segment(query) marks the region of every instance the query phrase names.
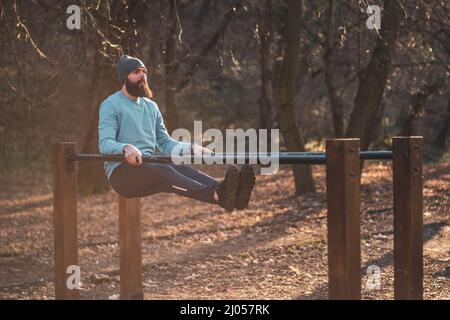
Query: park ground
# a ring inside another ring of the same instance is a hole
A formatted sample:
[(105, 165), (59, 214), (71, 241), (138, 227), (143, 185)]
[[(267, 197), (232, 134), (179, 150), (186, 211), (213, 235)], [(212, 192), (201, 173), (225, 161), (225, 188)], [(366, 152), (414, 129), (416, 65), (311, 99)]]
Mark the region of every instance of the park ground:
[[(293, 179), (290, 167), (284, 167), (276, 175), (266, 176), (258, 175), (255, 189), (248, 209), (229, 213), (216, 206), (170, 194), (150, 196), (142, 200), (142, 225), (145, 299), (327, 299), (327, 279), (326, 210), (325, 173), (323, 167), (313, 167), (318, 192), (295, 197)], [(0, 175), (0, 299), (54, 299), (53, 268), (52, 183), (49, 171), (32, 168), (16, 168)], [(392, 166), (376, 163), (366, 163), (362, 178), (361, 197), (362, 203), (361, 232), (363, 299), (393, 299), (393, 239)], [(118, 204), (116, 192), (111, 191), (106, 194), (87, 197), (80, 195), (78, 201), (79, 241), (79, 260), (82, 276), (81, 299), (118, 299), (119, 287)], [(424, 166), (424, 299), (450, 299), (450, 164), (432, 164)], [(366, 270), (371, 264), (381, 267), (381, 290), (368, 290)], [(221, 181), (224, 167), (201, 168)]]

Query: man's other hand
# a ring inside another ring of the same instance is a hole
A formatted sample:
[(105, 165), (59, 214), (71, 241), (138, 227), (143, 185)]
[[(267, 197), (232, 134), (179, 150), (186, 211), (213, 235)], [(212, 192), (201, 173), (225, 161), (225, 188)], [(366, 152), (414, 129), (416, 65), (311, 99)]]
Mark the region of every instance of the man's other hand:
[(194, 156), (199, 157), (203, 155), (211, 155), (213, 152), (210, 150), (199, 145), (193, 144), (192, 145), (192, 149)]
[(127, 161), (130, 165), (138, 166), (138, 165), (142, 164), (142, 154), (139, 149), (134, 146), (134, 145), (129, 144), (125, 146), (124, 150), (124, 154)]

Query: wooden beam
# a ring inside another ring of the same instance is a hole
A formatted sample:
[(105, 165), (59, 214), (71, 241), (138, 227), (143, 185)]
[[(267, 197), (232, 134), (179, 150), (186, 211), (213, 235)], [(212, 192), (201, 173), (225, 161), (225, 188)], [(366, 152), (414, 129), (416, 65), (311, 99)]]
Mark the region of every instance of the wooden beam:
[(361, 270), (360, 235), (360, 170), (359, 139), (333, 139), (326, 141), (326, 168), (328, 221), (328, 249), (329, 299), (361, 299)]
[(423, 154), (423, 137), (393, 137), (393, 182), (394, 204), (394, 299), (408, 300), (412, 299), (417, 300), (423, 299), (423, 182), (422, 178)]
[(78, 266), (78, 245), (77, 222), (77, 167), (76, 162), (67, 161), (66, 156), (70, 153), (76, 154), (77, 144), (69, 141), (64, 143), (57, 143), (53, 144), (52, 157), (53, 185), (53, 209), (54, 231), (54, 254), (55, 276), (55, 299), (79, 299), (79, 290), (76, 288), (68, 288), (67, 283), (68, 277), (73, 274), (66, 272), (69, 266)]
[(119, 232), (120, 254), (120, 298), (126, 300), (143, 300), (143, 287), (142, 264), (141, 228), (140, 213), (141, 205), (140, 198), (134, 198), (128, 199), (119, 195)]

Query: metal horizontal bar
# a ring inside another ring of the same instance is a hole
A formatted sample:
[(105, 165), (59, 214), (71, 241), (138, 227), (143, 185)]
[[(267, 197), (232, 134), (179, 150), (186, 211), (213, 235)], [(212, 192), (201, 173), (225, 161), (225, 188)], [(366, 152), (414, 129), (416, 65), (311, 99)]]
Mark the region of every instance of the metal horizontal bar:
[[(178, 158), (183, 159), (190, 163), (196, 163), (202, 161), (202, 163), (212, 163), (213, 160), (222, 160), (222, 162), (227, 164), (231, 163), (244, 164), (242, 163), (261, 164), (267, 164), (274, 161), (277, 157), (279, 164), (316, 164), (320, 165), (326, 163), (326, 153), (322, 152), (282, 152), (278, 153), (248, 153), (244, 154), (222, 153), (209, 156), (197, 157), (189, 155)], [(125, 160), (125, 157), (121, 155), (84, 154), (83, 154), (78, 154), (68, 157), (68, 160), (75, 161), (115, 161), (120, 162)], [(363, 160), (392, 160), (392, 151), (361, 151), (359, 157)], [(149, 162), (164, 163), (173, 162), (171, 156), (158, 154), (156, 155), (142, 157), (143, 162)]]

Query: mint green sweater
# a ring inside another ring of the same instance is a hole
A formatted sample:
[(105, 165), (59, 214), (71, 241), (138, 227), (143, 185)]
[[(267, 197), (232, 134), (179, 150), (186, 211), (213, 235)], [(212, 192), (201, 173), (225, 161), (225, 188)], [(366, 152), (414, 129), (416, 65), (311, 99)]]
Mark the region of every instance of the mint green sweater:
[[(163, 154), (170, 155), (173, 148), (178, 144), (182, 148), (183, 152), (189, 152), (191, 144), (175, 140), (169, 136), (159, 109), (155, 102), (147, 98), (140, 97), (135, 101), (125, 96), (121, 91), (117, 91), (102, 102), (99, 111), (99, 150), (101, 154), (110, 155), (122, 155), (124, 147), (128, 144), (134, 145), (141, 151), (143, 156), (149, 156), (155, 153), (156, 146)], [(109, 179), (113, 171), (121, 162), (105, 162), (104, 166), (106, 174)]]

